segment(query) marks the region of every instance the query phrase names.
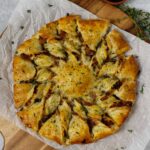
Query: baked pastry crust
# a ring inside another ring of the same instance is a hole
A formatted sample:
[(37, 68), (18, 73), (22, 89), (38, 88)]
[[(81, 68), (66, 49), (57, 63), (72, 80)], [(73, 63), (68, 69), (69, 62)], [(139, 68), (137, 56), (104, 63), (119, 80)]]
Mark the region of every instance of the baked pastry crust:
[(109, 21), (105, 20), (79, 20), (78, 22), (77, 20), (78, 29), (82, 36), (84, 43), (88, 45), (91, 50), (96, 50), (96, 48), (102, 39), (102, 36), (103, 38), (105, 34), (106, 34), (109, 27), (110, 26)]
[(40, 40), (38, 39), (33, 38), (31, 39), (30, 39), (26, 41), (19, 46), (17, 50), (18, 54), (22, 54), (31, 55), (38, 54), (42, 52), (42, 47), (40, 43)]
[(121, 33), (114, 29), (115, 30), (113, 30), (107, 34), (106, 40), (110, 51), (111, 56), (112, 55), (119, 55), (123, 53), (124, 53), (130, 49), (130, 47), (128, 43), (123, 37)]
[(15, 90), (14, 95), (14, 97), (15, 107), (18, 108), (22, 106), (29, 101), (31, 97), (32, 97), (34, 92), (34, 88), (35, 86), (33, 84), (29, 83), (17, 83), (15, 84), (14, 85), (14, 92)]
[(25, 81), (33, 79), (34, 75), (35, 77), (36, 71), (36, 70), (33, 63), (29, 60), (23, 58), (19, 56), (15, 56), (14, 58), (13, 65), (14, 76), (14, 80), (19, 82), (20, 81)]
[(25, 126), (32, 129), (45, 138), (56, 141), (57, 143), (66, 145), (80, 143), (89, 143), (113, 134), (118, 131), (125, 120), (128, 116), (136, 99), (137, 78), (139, 70), (139, 66), (135, 57), (133, 56), (126, 56), (125, 52), (131, 49), (128, 43), (120, 32), (116, 30), (108, 31), (110, 25), (108, 21), (104, 20), (84, 20), (79, 16), (70, 15), (62, 18), (54, 22), (49, 23), (45, 25), (30, 39), (22, 43), (18, 48), (13, 61), (14, 85), (14, 100), (15, 106), (18, 110), (17, 114)]
[(25, 108), (25, 109), (18, 112), (17, 114), (21, 119), (24, 124), (28, 127), (31, 128), (36, 131), (39, 129), (39, 123), (42, 118), (44, 104), (44, 100), (41, 100), (41, 102), (32, 104), (32, 105), (27, 108)]

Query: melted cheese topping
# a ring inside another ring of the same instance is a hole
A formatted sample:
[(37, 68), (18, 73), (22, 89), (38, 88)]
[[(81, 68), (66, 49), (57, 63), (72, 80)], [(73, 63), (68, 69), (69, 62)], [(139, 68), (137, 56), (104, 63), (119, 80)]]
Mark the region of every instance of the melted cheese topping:
[(77, 64), (73, 62), (69, 62), (56, 69), (56, 72), (58, 72), (57, 76), (53, 79), (56, 81), (57, 81), (57, 88), (61, 91), (66, 95), (70, 97), (79, 97), (81, 96), (93, 86), (94, 77), (92, 73), (88, 67), (86, 66)]

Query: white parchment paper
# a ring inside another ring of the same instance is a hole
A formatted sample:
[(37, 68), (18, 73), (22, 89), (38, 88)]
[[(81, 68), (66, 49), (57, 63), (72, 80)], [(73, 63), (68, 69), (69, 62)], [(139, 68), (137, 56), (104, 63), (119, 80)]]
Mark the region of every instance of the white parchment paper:
[[(126, 32), (119, 29), (123, 33), (125, 37), (129, 42), (132, 47), (132, 51), (128, 52), (131, 54), (137, 55), (141, 68), (141, 73), (139, 77), (138, 96), (137, 101), (130, 116), (127, 120), (123, 126), (120, 131), (113, 135), (98, 141), (94, 143), (84, 145), (78, 144), (65, 147), (58, 144), (52, 141), (45, 139), (41, 137), (37, 134), (29, 129), (24, 127), (23, 125), (17, 117), (15, 111), (16, 111), (13, 104), (13, 91), (12, 68), (12, 62), (13, 56), (18, 45), (28, 38), (33, 34), (44, 24), (48, 22), (53, 21), (60, 18), (64, 16), (68, 13), (80, 14), (84, 18), (95, 18), (97, 17), (84, 9), (66, 0), (21, 0), (12, 15), (9, 21), (8, 26), (1, 39), (0, 40), (0, 76), (3, 80), (0, 80), (0, 115), (10, 120), (22, 129), (44, 142), (57, 149), (76, 150), (114, 150), (118, 148), (118, 150), (122, 147), (127, 150), (143, 150), (150, 139), (150, 45), (142, 41), (138, 38)], [(140, 89), (144, 83), (144, 94), (140, 93)], [(131, 134), (128, 130), (134, 130)], [(28, 13), (27, 10), (31, 10), (31, 13)], [(52, 7), (49, 7), (48, 4), (53, 5)], [(24, 29), (19, 28), (24, 25)], [(114, 25), (113, 28), (117, 28)], [(11, 42), (14, 41), (14, 44)]]

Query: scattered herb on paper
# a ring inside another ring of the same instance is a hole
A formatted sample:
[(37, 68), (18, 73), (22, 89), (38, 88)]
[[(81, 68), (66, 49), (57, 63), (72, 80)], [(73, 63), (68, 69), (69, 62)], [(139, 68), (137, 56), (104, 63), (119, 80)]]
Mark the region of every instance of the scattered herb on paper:
[(131, 133), (134, 131), (132, 129), (128, 129), (128, 132)]
[(141, 88), (140, 93), (144, 94), (142, 93), (144, 93), (144, 89), (145, 85), (143, 84)]
[(25, 26), (20, 26), (20, 30), (21, 28), (23, 31), (24, 27)]
[(28, 8), (27, 13), (31, 13), (31, 10), (29, 9)]
[(14, 41), (11, 41), (11, 44), (14, 44)]
[(52, 7), (54, 5), (48, 4), (49, 7)]
[(150, 13), (139, 9), (130, 7), (128, 5), (122, 4), (124, 5), (119, 5), (118, 8), (125, 12), (128, 16), (130, 16), (138, 30), (137, 33), (140, 38), (144, 40), (150, 40)]

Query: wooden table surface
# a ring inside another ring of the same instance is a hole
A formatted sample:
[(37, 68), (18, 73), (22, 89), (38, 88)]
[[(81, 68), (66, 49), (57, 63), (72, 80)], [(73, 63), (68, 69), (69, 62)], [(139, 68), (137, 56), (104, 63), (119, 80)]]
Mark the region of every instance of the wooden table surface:
[[(5, 138), (5, 150), (53, 150), (55, 149), (43, 143), (27, 133), (21, 130), (10, 122), (5, 120), (4, 118), (0, 118), (0, 130), (3, 134)], [(99, 17), (108, 19), (113, 23), (123, 29), (127, 31), (135, 33), (136, 30), (132, 21), (128, 16), (118, 9), (99, 0), (72, 0), (73, 2), (90, 11), (95, 14)]]

